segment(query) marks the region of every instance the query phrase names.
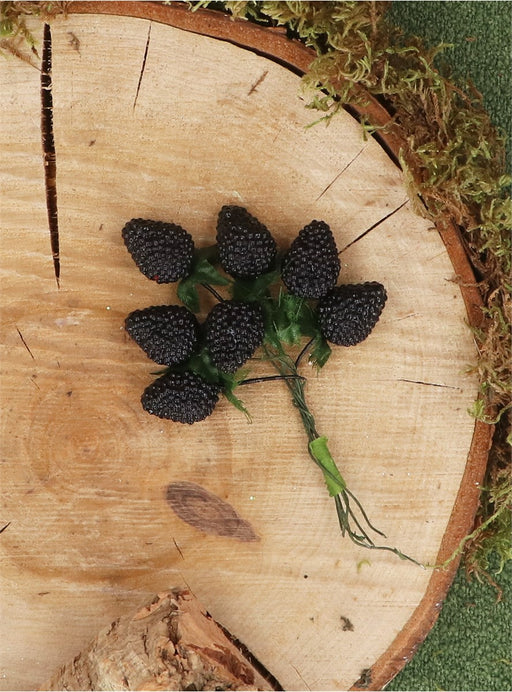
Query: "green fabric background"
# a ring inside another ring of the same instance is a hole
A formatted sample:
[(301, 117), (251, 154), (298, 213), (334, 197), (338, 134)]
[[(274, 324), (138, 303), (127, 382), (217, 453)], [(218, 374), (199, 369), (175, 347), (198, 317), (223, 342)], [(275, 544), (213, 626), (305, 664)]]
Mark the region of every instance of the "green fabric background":
[[(501, 574), (493, 575), (503, 592), (502, 601), (497, 603), (497, 590), (486, 583), (481, 583), (474, 579), (468, 581), (463, 566), (458, 572), (436, 624), (412, 660), (387, 687), (392, 690), (512, 690), (512, 563), (509, 562)], [(448, 42), (452, 47), (445, 49), (440, 60), (449, 64), (455, 77), (469, 78), (483, 95), (485, 106), (495, 124), (512, 139), (512, 2), (495, 0), (470, 2), (454, 0), (433, 2), (419, 0), (415, 2), (393, 2), (390, 12), (390, 19), (408, 34), (418, 35), (431, 45)], [(510, 163), (510, 145), (508, 151)]]

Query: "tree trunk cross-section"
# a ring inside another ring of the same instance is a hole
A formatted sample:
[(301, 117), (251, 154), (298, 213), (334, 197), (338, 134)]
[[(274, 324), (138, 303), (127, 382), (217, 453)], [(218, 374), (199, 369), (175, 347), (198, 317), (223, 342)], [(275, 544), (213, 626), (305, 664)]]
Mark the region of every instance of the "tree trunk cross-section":
[[(194, 13), (156, 3), (71, 3), (68, 15), (50, 21), (52, 124), (55, 158), (54, 239), (50, 244), (41, 124), (41, 72), (12, 56), (1, 67), (2, 232), (1, 509), (2, 689), (36, 688), (92, 641), (97, 632), (153, 596), (177, 586), (191, 590), (216, 620), (241, 640), (286, 689), (346, 689), (358, 683), (372, 690), (385, 684), (408, 659), (434, 622), (455, 569), (425, 570), (388, 554), (358, 548), (340, 535), (333, 502), (307, 452), (304, 430), (281, 382), (244, 386), (243, 398), (253, 424), (222, 399), (210, 418), (191, 427), (152, 418), (140, 408), (141, 392), (154, 378), (155, 367), (126, 335), (123, 320), (133, 309), (176, 301), (175, 287), (158, 285), (139, 274), (123, 244), (120, 231), (128, 219), (141, 217), (178, 223), (189, 231), (199, 247), (214, 243), (216, 217), (223, 204), (243, 204), (271, 230), (282, 250), (313, 219), (324, 219), (332, 228), (341, 255), (341, 283), (380, 281), (389, 295), (381, 320), (370, 337), (356, 348), (337, 348), (319, 376), (304, 365), (310, 407), (349, 486), (393, 545), (426, 564), (446, 560), (471, 527), (491, 431), (476, 424), (467, 411), (479, 391), (477, 379), (466, 372), (477, 356), (469, 327), (479, 311), (478, 296), (456, 235), (415, 215), (400, 171), (376, 139), (364, 137), (359, 123), (348, 112), (312, 126), (319, 114), (305, 108), (298, 74), (313, 56), (278, 33), (209, 13)], [(31, 26), (41, 56), (44, 27), (34, 21)], [(60, 274), (57, 286), (52, 250), (58, 253)], [(261, 363), (252, 374), (270, 374)]]

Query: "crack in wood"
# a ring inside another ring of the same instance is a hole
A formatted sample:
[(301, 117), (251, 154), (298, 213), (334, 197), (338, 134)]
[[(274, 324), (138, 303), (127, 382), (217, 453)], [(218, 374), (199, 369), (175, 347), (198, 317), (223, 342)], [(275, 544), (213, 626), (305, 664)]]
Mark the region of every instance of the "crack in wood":
[(18, 327), (16, 325), (16, 329), (20, 338), (22, 342), (22, 343), (34, 361), (35, 359), (35, 358)]
[(373, 230), (376, 228), (403, 208), (409, 202), (409, 198), (401, 204), (396, 208), (387, 214), (379, 220), (373, 224), (340, 250), (337, 255), (341, 254), (354, 244), (360, 240)]
[(50, 25), (45, 23), (43, 31), (43, 42), (41, 72), (41, 131), (43, 155), (47, 213), (54, 270), (57, 286), (60, 287), (60, 264), (57, 195), (56, 180), (56, 157), (53, 124), (52, 66), (52, 39)]
[(6, 524), (1, 528), (0, 529), (0, 534), (4, 532), (11, 524), (13, 522), (9, 522)]
[(37, 383), (34, 378), (37, 375), (32, 375), (34, 376), (29, 377), (29, 381), (35, 386), (38, 391), (41, 391), (41, 389)]
[(398, 378), (397, 381), (421, 385), (437, 387), (450, 389), (459, 390), (460, 392), (460, 388), (450, 385), (445, 385), (447, 384), (429, 382), (409, 379), (403, 378)]
[(299, 677), (306, 688), (311, 691), (312, 689), (307, 683), (303, 677), (300, 673), (296, 666), (290, 663), (291, 666)]
[(215, 623), (226, 637), (262, 677), (268, 682), (272, 689), (278, 692), (284, 690), (277, 678), (273, 675), (249, 649), (242, 641), (235, 636), (221, 624), (214, 619)]
[(391, 320), (396, 322), (400, 321), (414, 317), (418, 316), (421, 313), (415, 312), (413, 312), (406, 315), (398, 317), (394, 320)]
[(261, 75), (254, 83), (250, 88), (247, 95), (251, 95), (252, 94), (256, 91), (258, 86), (262, 83), (268, 74), (268, 70), (265, 70)]
[(152, 23), (150, 22), (149, 24), (144, 53), (143, 56), (140, 72), (132, 109), (133, 111), (135, 110), (144, 73), (145, 69), (146, 63), (149, 47), (151, 34)]
[(366, 145), (360, 149), (360, 150), (344, 167), (334, 178), (322, 191), (316, 199), (315, 202), (318, 202), (325, 194), (338, 180), (346, 171), (357, 159), (362, 153), (366, 149)]
[(175, 538), (173, 537), (172, 539), (177, 550), (183, 560), (185, 559), (184, 556), (184, 555)]

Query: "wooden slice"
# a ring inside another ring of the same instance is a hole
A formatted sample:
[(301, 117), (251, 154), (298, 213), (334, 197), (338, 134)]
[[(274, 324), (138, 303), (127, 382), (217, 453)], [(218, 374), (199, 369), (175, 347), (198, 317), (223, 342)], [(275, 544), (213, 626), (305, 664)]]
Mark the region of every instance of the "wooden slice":
[[(305, 366), (309, 403), (349, 485), (392, 544), (426, 564), (447, 559), (471, 526), (491, 430), (476, 424), (466, 411), (477, 395), (478, 381), (466, 371), (477, 355), (468, 323), (478, 315), (478, 294), (456, 235), (449, 228), (440, 233), (414, 212), (399, 170), (377, 140), (363, 137), (360, 125), (349, 113), (310, 127), (319, 114), (305, 108), (298, 75), (312, 55), (274, 32), (214, 15), (143, 3), (73, 3), (70, 15), (51, 22), (53, 125), (55, 142), (57, 219), (60, 245), (60, 288), (55, 279), (48, 228), (46, 186), (41, 143), (41, 73), (13, 56), (2, 67), (2, 394), (2, 526), (11, 522), (2, 533), (2, 689), (37, 688), (110, 622), (144, 604), (153, 594), (180, 585), (192, 590), (216, 620), (240, 638), (286, 689), (345, 689), (356, 683), (373, 690), (385, 684), (403, 665), (433, 624), (457, 564), (440, 571), (422, 569), (391, 554), (358, 548), (340, 535), (334, 504), (307, 452), (305, 432), (281, 382), (245, 387), (243, 397), (253, 424), (223, 399), (209, 419), (190, 427), (160, 420), (143, 412), (139, 397), (157, 369), (125, 334), (124, 319), (131, 310), (176, 300), (175, 288), (150, 282), (138, 272), (122, 242), (121, 228), (133, 216), (183, 224), (200, 247), (214, 242), (216, 215), (223, 204), (242, 204), (269, 227), (283, 249), (312, 218), (329, 222), (341, 253), (341, 282), (381, 281), (389, 299), (375, 332), (358, 347), (337, 349), (318, 377)], [(31, 24), (41, 56), (43, 26)]]

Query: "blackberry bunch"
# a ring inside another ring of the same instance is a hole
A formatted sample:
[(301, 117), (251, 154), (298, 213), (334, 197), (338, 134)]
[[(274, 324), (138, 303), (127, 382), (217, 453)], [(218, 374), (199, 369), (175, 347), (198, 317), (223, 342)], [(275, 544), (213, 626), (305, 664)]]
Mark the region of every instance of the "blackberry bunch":
[[(176, 224), (137, 218), (127, 222), (122, 231), (122, 237), (131, 256), (143, 274), (159, 283), (179, 282), (178, 295), (185, 305), (160, 305), (133, 311), (125, 320), (126, 331), (152, 361), (167, 367), (167, 371), (145, 390), (142, 399), (143, 408), (154, 415), (184, 423), (193, 423), (204, 419), (212, 413), (222, 391), (236, 404), (233, 389), (241, 382), (236, 374), (261, 347), (297, 344), (302, 337), (310, 338), (312, 360), (321, 367), (331, 353), (327, 343), (346, 346), (357, 344), (368, 336), (378, 321), (386, 300), (386, 290), (376, 282), (336, 286), (340, 271), (340, 262), (333, 233), (325, 221), (313, 220), (302, 228), (287, 250), (279, 258), (276, 242), (268, 228), (242, 206), (224, 205), (217, 216), (215, 253), (196, 250), (191, 234)], [(203, 287), (210, 291), (218, 300), (201, 325), (194, 312), (198, 310), (197, 289)], [(230, 285), (232, 297), (226, 298), (218, 294), (211, 284)], [(280, 278), (287, 291), (276, 298), (270, 289)], [(224, 275), (215, 269), (215, 257)]]
[[(367, 338), (377, 323), (387, 300), (385, 287), (378, 282), (338, 285), (340, 262), (333, 232), (324, 221), (314, 220), (302, 228), (287, 250), (279, 257), (276, 243), (269, 230), (245, 208), (226, 204), (219, 212), (216, 225), (216, 246), (197, 250), (189, 233), (176, 224), (134, 218), (123, 227), (122, 235), (128, 251), (143, 274), (158, 283), (178, 282), (177, 295), (183, 304), (154, 306), (132, 312), (125, 320), (126, 331), (151, 360), (166, 367), (165, 371), (144, 390), (141, 399), (143, 409), (152, 415), (184, 424), (194, 424), (212, 415), (221, 393), (240, 410), (245, 411), (243, 404), (234, 394), (234, 388), (244, 384), (284, 378), (307, 435), (309, 454), (322, 471), (330, 496), (334, 498), (341, 532), (359, 546), (392, 551), (401, 558), (417, 562), (395, 548), (375, 543), (371, 532), (384, 536), (371, 522), (361, 504), (347, 486), (330, 453), (325, 436), (320, 436), (305, 397), (305, 379), (297, 370), (305, 352), (318, 368), (323, 367), (331, 352), (329, 344), (351, 347)], [(261, 347), (263, 360), (274, 368), (278, 375), (243, 380), (240, 370)], [(218, 300), (201, 324), (197, 318), (200, 289), (205, 289)], [(230, 298), (220, 295), (213, 286), (229, 286)], [(287, 347), (303, 347), (293, 357)]]
[(290, 293), (296, 296), (309, 299), (318, 299), (315, 311), (318, 327), (323, 337), (333, 345), (351, 346), (359, 343), (368, 337), (380, 318), (387, 296), (384, 286), (377, 282), (368, 282), (361, 284), (349, 284), (336, 286), (340, 271), (340, 262), (334, 237), (330, 228), (325, 222), (313, 220), (300, 231), (283, 258), (281, 272), (281, 278)]
[[(254, 301), (225, 300), (210, 287), (206, 285), (219, 299), (202, 324), (186, 305), (160, 305), (133, 311), (125, 320), (125, 330), (151, 360), (169, 369), (145, 389), (141, 399), (143, 408), (151, 414), (177, 422), (191, 424), (202, 420), (212, 413), (222, 390), (234, 387), (233, 374), (249, 359), (263, 342), (265, 327), (262, 307)], [(122, 231), (123, 240), (135, 263), (145, 276), (160, 283), (185, 282), (205, 285), (204, 278), (215, 274), (211, 265), (199, 260), (191, 235), (179, 225), (137, 218), (126, 223)], [(218, 219), (218, 234), (222, 237), (218, 250), (226, 272), (243, 279), (256, 278), (272, 265), (276, 256), (276, 244), (268, 230), (242, 207), (226, 206), (221, 209)]]

